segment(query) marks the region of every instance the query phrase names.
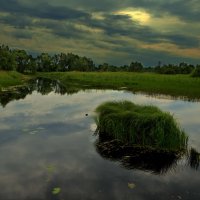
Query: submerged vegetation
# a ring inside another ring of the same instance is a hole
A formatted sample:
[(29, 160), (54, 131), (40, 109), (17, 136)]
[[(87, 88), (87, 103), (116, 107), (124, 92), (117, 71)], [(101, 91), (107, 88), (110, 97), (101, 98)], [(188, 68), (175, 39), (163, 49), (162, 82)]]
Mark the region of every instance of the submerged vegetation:
[(156, 149), (163, 150), (177, 151), (184, 150), (187, 146), (188, 137), (186, 135), (178, 126), (173, 117), (168, 113), (163, 112), (157, 108), (153, 106), (139, 106), (127, 101), (123, 101), (121, 102), (107, 102), (97, 107), (96, 111), (98, 115), (97, 118), (97, 132), (100, 137), (106, 137), (119, 140), (126, 144), (137, 145), (144, 147), (148, 147)]

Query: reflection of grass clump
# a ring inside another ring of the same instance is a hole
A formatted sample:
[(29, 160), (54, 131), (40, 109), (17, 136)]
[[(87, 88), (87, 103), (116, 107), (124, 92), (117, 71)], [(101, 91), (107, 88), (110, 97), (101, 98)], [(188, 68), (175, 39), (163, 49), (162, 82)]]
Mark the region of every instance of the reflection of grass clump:
[(196, 150), (193, 148), (190, 149), (189, 159), (189, 163), (192, 168), (197, 169), (198, 169), (200, 161), (200, 153)]
[(188, 138), (183, 131), (181, 131), (172, 116), (168, 113), (163, 112), (159, 109), (153, 106), (139, 106), (127, 101), (121, 102), (108, 102), (101, 105), (97, 107), (96, 112), (98, 113), (97, 122), (98, 129), (98, 134), (103, 137), (109, 137), (120, 140), (120, 141), (131, 144), (135, 144), (143, 146), (149, 146), (158, 149), (178, 150), (185, 149), (187, 145)]

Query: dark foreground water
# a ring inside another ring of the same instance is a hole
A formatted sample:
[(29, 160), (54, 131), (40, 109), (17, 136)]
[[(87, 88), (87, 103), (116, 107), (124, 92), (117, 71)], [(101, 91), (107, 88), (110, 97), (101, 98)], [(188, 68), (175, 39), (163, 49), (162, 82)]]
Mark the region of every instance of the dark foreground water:
[[(150, 200), (173, 199), (183, 199), (200, 200), (200, 169), (197, 162), (191, 167), (187, 158), (185, 157), (175, 163), (167, 170), (163, 173), (157, 173), (152, 169), (133, 164), (132, 169), (125, 168), (120, 161), (107, 159), (101, 156), (96, 150), (95, 143), (97, 139), (93, 134), (95, 130), (95, 125), (93, 117), (95, 108), (101, 103), (110, 100), (129, 100), (139, 104), (155, 105), (159, 107), (164, 111), (172, 113), (182, 128), (186, 131), (189, 136), (189, 146), (191, 146), (200, 152), (200, 103), (177, 100), (173, 100), (169, 98), (159, 98), (153, 97), (121, 91), (104, 90), (93, 90), (83, 91), (70, 95), (62, 95), (49, 91), (42, 94), (37, 92), (32, 92), (22, 99), (9, 102), (5, 107), (0, 106), (0, 200), (49, 200), (53, 199), (58, 200), (88, 200), (92, 199), (103, 200), (109, 200), (113, 199), (120, 200), (146, 199)], [(152, 165), (157, 166), (154, 160)]]

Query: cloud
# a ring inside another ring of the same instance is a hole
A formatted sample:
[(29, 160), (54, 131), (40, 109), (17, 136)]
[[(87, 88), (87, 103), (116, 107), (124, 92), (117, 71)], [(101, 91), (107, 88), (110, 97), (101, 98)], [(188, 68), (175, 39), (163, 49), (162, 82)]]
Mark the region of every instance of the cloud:
[(22, 14), (25, 16), (23, 17), (29, 16), (41, 18), (54, 19), (59, 20), (66, 19), (71, 20), (69, 19), (86, 18), (90, 16), (88, 13), (87, 13), (70, 8), (58, 6), (52, 6), (47, 3), (40, 3), (35, 6), (29, 6), (24, 4), (20, 4), (18, 1), (12, 0), (1, 0), (1, 4), (0, 11), (7, 12), (14, 14)]
[(97, 2), (90, 0), (81, 1), (79, 0), (75, 1), (69, 0), (67, 3), (63, 0), (46, 0), (42, 1), (37, 0), (33, 1), (25, 0), (0, 0), (1, 5), (0, 10), (0, 25), (1, 29), (0, 40), (12, 47), (24, 48), (30, 52), (43, 51), (47, 51), (51, 53), (57, 53), (57, 51), (72, 52), (91, 57), (96, 62), (110, 62), (113, 64), (125, 64), (134, 59), (138, 59), (147, 65), (157, 63), (158, 57), (165, 61), (172, 62), (182, 60), (190, 61), (197, 64), (200, 60), (198, 55), (200, 54), (200, 25), (197, 19), (199, 15), (198, 2), (194, 0), (188, 1), (173, 0), (167, 1), (143, 0), (139, 1), (133, 0), (116, 1), (112, 0), (108, 1), (104, 0)]
[(15, 38), (18, 39), (32, 39), (32, 33), (28, 31), (21, 30), (17, 30), (12, 32), (11, 31), (10, 35)]

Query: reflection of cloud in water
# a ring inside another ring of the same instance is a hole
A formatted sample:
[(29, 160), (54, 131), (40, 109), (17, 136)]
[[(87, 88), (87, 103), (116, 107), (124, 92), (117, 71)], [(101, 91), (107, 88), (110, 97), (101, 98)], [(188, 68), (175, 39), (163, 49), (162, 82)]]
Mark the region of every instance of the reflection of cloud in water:
[[(89, 115), (94, 115), (94, 110), (97, 105), (105, 101), (112, 100), (120, 100), (124, 99), (133, 101), (135, 103), (142, 104), (155, 105), (161, 108), (162, 110), (171, 112), (175, 117), (182, 127), (188, 132), (191, 131), (186, 127), (193, 127), (194, 131), (199, 130), (194, 128), (200, 124), (200, 108), (199, 103), (188, 102), (179, 100), (162, 99), (158, 99), (140, 94), (133, 94), (129, 92), (120, 91), (98, 90), (90, 90), (87, 92), (80, 92), (76, 94), (68, 96), (69, 95), (63, 95), (61, 96), (52, 92), (45, 96), (35, 92), (31, 95), (28, 95), (25, 99), (18, 101), (14, 101), (8, 104), (5, 109), (1, 109), (0, 125), (1, 129), (8, 129), (8, 127), (12, 129), (16, 127), (16, 124), (21, 124), (22, 128), (32, 125), (45, 124), (47, 118), (49, 123), (63, 122), (76, 120), (84, 118), (85, 113), (89, 113)], [(5, 119), (10, 121), (9, 126), (5, 125)]]
[[(53, 93), (43, 96), (35, 92), (22, 100), (10, 102), (4, 109), (0, 107), (0, 139), (3, 139), (3, 135), (10, 135), (8, 140), (0, 144), (0, 158), (1, 162), (0, 171), (0, 199), (50, 199), (45, 191), (50, 191), (54, 187), (61, 187), (62, 190), (59, 198), (68, 199), (122, 199), (160, 199), (161, 195), (165, 199), (173, 199), (173, 196), (183, 195), (187, 199), (200, 199), (198, 186), (200, 181), (199, 171), (195, 171), (180, 163), (177, 167), (176, 173), (169, 172), (164, 176), (156, 176), (149, 173), (137, 170), (126, 170), (122, 168), (116, 163), (111, 162), (100, 157), (96, 152), (91, 139), (94, 124), (93, 117), (96, 106), (105, 101), (126, 99), (141, 104), (150, 104), (158, 106), (162, 109), (173, 113), (178, 122), (185, 128), (192, 139), (200, 146), (200, 140), (198, 135), (193, 131), (200, 130), (200, 103), (194, 103), (164, 99), (158, 99), (139, 94), (137, 95), (131, 93), (120, 91), (103, 91), (93, 90), (88, 92), (80, 92), (71, 96), (65, 95), (61, 96)], [(41, 126), (45, 129), (37, 134), (32, 135), (24, 133), (22, 129), (34, 130)], [(56, 166), (54, 171), (49, 182), (46, 181), (48, 177), (48, 172), (45, 168), (50, 165)], [(137, 186), (131, 191), (127, 186), (127, 182), (133, 182)], [(86, 112), (90, 115), (85, 116)]]
[[(141, 104), (155, 105), (161, 108), (162, 110), (171, 112), (180, 124), (187, 132), (192, 132), (190, 133), (196, 136), (200, 135), (195, 132), (200, 128), (196, 128), (200, 123), (200, 103), (188, 102), (179, 100), (163, 99), (159, 99), (140, 94), (133, 94), (129, 92), (120, 91), (104, 90), (89, 90), (85, 92), (82, 91), (78, 93), (71, 95), (63, 95), (55, 94), (52, 92), (45, 96), (35, 92), (34, 91), (32, 95), (28, 95), (25, 99), (18, 101), (14, 101), (8, 104), (5, 109), (1, 109), (1, 114), (0, 121), (1, 129), (9, 129), (7, 128), (13, 129), (18, 126), (15, 124), (21, 124), (22, 128), (32, 125), (36, 126), (41, 123), (44, 124), (46, 123), (46, 119), (48, 119), (48, 123), (65, 122), (70, 122), (74, 120), (83, 120), (85, 113), (89, 113), (89, 115), (94, 115), (94, 111), (97, 105), (105, 101), (112, 100), (120, 100), (124, 99), (133, 101), (134, 103)], [(5, 126), (6, 122), (2, 120), (5, 119), (10, 121), (9, 126)], [(15, 118), (15, 122), (11, 123), (11, 118)], [(187, 128), (192, 126), (192, 130), (190, 129)]]

